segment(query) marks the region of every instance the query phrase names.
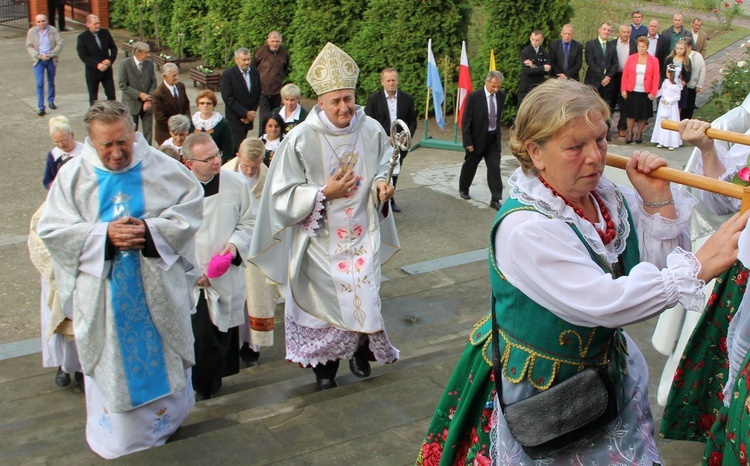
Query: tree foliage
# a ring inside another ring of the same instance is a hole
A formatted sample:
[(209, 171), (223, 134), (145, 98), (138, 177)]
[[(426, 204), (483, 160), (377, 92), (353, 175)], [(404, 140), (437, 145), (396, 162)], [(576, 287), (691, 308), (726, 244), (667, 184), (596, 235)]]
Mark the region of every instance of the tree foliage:
[[(483, 36), (479, 55), (471, 61), (472, 70), (488, 70), (490, 50), (494, 49), (497, 69), (504, 74), (503, 88), (506, 92), (506, 101), (503, 117), (504, 123), (511, 123), (515, 117), (516, 109), (515, 101), (521, 74), (520, 52), (529, 42), (530, 33), (534, 30), (541, 30), (547, 40), (558, 38), (561, 26), (569, 22), (574, 12), (567, 0), (537, 0), (522, 2), (511, 0), (481, 0), (482, 11), (486, 18), (486, 29)], [(483, 82), (485, 74), (473, 72), (475, 88)]]
[(312, 90), (305, 80), (306, 74), (312, 62), (327, 42), (331, 42), (345, 50), (352, 35), (360, 27), (364, 11), (367, 3), (360, 0), (298, 0), (294, 18), (289, 29), (294, 31), (290, 46), (292, 71), (289, 80), (299, 86), (305, 95), (312, 95)]
[(269, 32), (275, 30), (282, 34), (282, 38), (285, 45), (291, 43), (293, 36), (292, 30), (290, 26), (294, 17), (296, 0), (278, 0), (274, 2), (270, 2), (263, 0), (244, 0), (237, 30), (237, 40), (238, 46), (244, 46), (254, 52), (265, 43)]
[(126, 28), (134, 34), (134, 38), (149, 40), (153, 39), (157, 42), (157, 46), (161, 45), (169, 34), (172, 22), (172, 13), (174, 2), (170, 0), (121, 0), (112, 3), (111, 20), (114, 27)]
[[(348, 46), (347, 50), (360, 67), (358, 101), (364, 103), (367, 95), (381, 88), (379, 72), (390, 66), (399, 71), (399, 88), (413, 95), (419, 114), (422, 114), (426, 97), (426, 68), (428, 39), (432, 39), (433, 52), (439, 63), (444, 56), (453, 57), (453, 62), (459, 62), (462, 40), (466, 39), (471, 13), (470, 3), (465, 0), (424, 0), (393, 2), (389, 0), (370, 0), (360, 28)], [(454, 74), (452, 67), (449, 74), (449, 81), (453, 82)], [(446, 90), (447, 101), (451, 103), (450, 93)]]
[(205, 21), (208, 11), (208, 4), (207, 0), (183, 0), (174, 3), (172, 16), (170, 33), (167, 37), (167, 46), (175, 53), (182, 56), (202, 56), (204, 40), (203, 38)]

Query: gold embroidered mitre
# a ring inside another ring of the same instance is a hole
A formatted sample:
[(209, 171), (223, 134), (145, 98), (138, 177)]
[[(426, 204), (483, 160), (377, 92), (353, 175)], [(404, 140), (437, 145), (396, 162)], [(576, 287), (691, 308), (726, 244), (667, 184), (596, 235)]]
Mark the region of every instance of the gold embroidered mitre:
[(355, 89), (358, 80), (359, 68), (352, 58), (342, 50), (333, 44), (328, 42), (316, 58), (308, 71), (306, 79), (318, 96), (331, 91), (343, 89)]

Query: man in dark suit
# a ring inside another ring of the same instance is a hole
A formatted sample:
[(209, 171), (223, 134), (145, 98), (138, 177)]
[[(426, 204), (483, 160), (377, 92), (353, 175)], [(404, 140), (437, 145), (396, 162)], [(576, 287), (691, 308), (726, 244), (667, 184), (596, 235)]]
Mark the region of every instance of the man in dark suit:
[(548, 54), (541, 46), (544, 39), (542, 32), (538, 30), (533, 30), (530, 36), (530, 45), (526, 46), (521, 52), (520, 59), (522, 69), (519, 84), (518, 97), (518, 105), (520, 105), (525, 95), (535, 87), (543, 82), (549, 75), (551, 68)]
[(109, 30), (101, 28), (98, 16), (92, 14), (87, 16), (86, 24), (87, 30), (80, 34), (77, 41), (77, 53), (85, 65), (85, 74), (89, 95), (90, 106), (98, 99), (99, 84), (102, 83), (107, 100), (116, 100), (112, 67), (117, 55), (117, 48)]
[(625, 64), (629, 56), (637, 52), (637, 48), (636, 41), (632, 40), (632, 30), (631, 25), (623, 24), (619, 26), (617, 39), (615, 40), (618, 64), (616, 72), (612, 79), (613, 91), (611, 95), (612, 100), (609, 104), (611, 108), (619, 107), (619, 117), (617, 125), (618, 133), (619, 137), (626, 137), (626, 131), (627, 127), (626, 118), (624, 115), (624, 109), (625, 101), (620, 91), (621, 87), (622, 76)]
[[(220, 89), (225, 106), (225, 112), (232, 129), (234, 144), (234, 152), (236, 153), (240, 144), (246, 137), (248, 131), (253, 129), (253, 124), (260, 101), (261, 93), (261, 84), (258, 70), (250, 65), (251, 56), (248, 48), (238, 48), (234, 55), (235, 66), (227, 69), (223, 72)], [(229, 154), (230, 158), (235, 154)]]
[[(614, 110), (611, 105), (613, 93), (620, 91), (614, 89), (613, 78), (618, 70), (618, 63), (616, 45), (615, 41), (608, 41), (613, 28), (606, 22), (602, 22), (598, 29), (598, 37), (587, 42), (585, 48), (585, 57), (588, 68), (585, 75), (584, 83), (593, 86), (604, 100), (609, 103), (611, 111)], [(607, 140), (611, 139), (607, 134)], [(608, 128), (610, 123), (608, 120)]]
[(467, 96), (462, 121), (462, 131), (463, 145), (466, 150), (464, 162), (462, 166), (459, 181), (459, 194), (464, 199), (470, 199), (469, 190), (476, 172), (479, 162), (484, 158), (487, 168), (487, 180), (491, 195), (490, 207), (500, 210), (503, 186), (500, 169), (500, 157), (501, 138), (500, 123), (504, 104), (505, 92), (500, 90), (503, 79), (502, 73), (498, 71), (489, 71), (482, 88), (472, 92)]
[(153, 63), (149, 57), (150, 51), (149, 45), (143, 42), (135, 42), (133, 46), (133, 58), (124, 60), (121, 64), (118, 79), (119, 87), (123, 93), (122, 102), (128, 109), (135, 123), (135, 130), (139, 129), (139, 119), (141, 131), (146, 141), (151, 145), (152, 137), (153, 116), (152, 105), (152, 95), (156, 87), (156, 81)]
[[(391, 123), (397, 119), (403, 120), (414, 137), (417, 125), (417, 117), (414, 102), (411, 95), (403, 91), (398, 91), (398, 71), (393, 68), (386, 68), (380, 73), (383, 90), (372, 93), (368, 97), (365, 109), (365, 113), (379, 122), (390, 139)], [(392, 180), (395, 189), (401, 166), (409, 151), (401, 151), (399, 164), (394, 171)], [(392, 196), (391, 203), (394, 212), (401, 212), (401, 208), (396, 203)]]
[(157, 147), (159, 146), (166, 140), (170, 138), (168, 123), (169, 118), (178, 114), (182, 114), (186, 116), (190, 119), (191, 113), (190, 101), (187, 95), (185, 85), (179, 81), (179, 68), (173, 63), (165, 63), (162, 67), (162, 72), (163, 82), (157, 87), (152, 96), (153, 106), (154, 130), (154, 135)]
[(646, 36), (649, 41), (649, 46), (648, 53), (654, 56), (659, 60), (660, 68), (664, 66), (664, 62), (669, 54), (669, 45), (670, 43), (667, 37), (659, 34), (659, 22), (655, 19), (649, 20), (648, 29), (648, 33)]
[(561, 39), (552, 42), (549, 47), (549, 53), (552, 77), (559, 79), (572, 79), (578, 81), (580, 80), (580, 72), (583, 62), (583, 46), (580, 42), (573, 40), (574, 34), (574, 29), (571, 24), (567, 24), (562, 27), (561, 34)]

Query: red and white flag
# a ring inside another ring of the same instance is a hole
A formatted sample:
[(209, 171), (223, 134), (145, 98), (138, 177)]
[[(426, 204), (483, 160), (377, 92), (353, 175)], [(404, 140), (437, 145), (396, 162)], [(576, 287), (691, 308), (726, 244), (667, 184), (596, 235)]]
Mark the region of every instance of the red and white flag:
[(458, 83), (459, 94), (458, 121), (459, 128), (462, 126), (462, 120), (466, 97), (473, 89), (466, 50), (465, 41), (462, 41), (462, 49), (460, 63)]

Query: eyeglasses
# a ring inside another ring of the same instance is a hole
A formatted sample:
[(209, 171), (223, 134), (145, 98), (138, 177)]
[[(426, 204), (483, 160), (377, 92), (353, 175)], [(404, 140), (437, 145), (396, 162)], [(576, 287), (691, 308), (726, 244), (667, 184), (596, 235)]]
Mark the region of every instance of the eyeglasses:
[(213, 102), (209, 101), (201, 101), (197, 103), (199, 104), (197, 105), (212, 105), (213, 107)]
[(220, 159), (223, 155), (223, 151), (218, 151), (217, 153), (204, 159), (190, 159), (199, 162), (208, 163), (219, 157)]

